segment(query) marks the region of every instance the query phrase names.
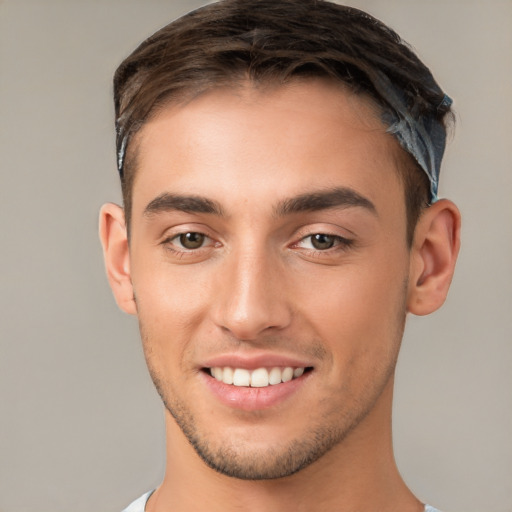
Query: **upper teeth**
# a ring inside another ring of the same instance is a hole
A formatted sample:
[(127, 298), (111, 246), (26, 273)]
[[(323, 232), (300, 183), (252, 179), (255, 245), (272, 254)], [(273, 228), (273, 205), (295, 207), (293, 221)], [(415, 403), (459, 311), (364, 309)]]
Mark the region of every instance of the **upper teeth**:
[(236, 386), (247, 387), (264, 387), (290, 381), (294, 378), (300, 377), (304, 372), (304, 367), (293, 368), (289, 367), (279, 368), (281, 367), (275, 367), (268, 370), (265, 368), (259, 368), (252, 371), (240, 368), (223, 367), (214, 367), (210, 369), (210, 374), (219, 381)]

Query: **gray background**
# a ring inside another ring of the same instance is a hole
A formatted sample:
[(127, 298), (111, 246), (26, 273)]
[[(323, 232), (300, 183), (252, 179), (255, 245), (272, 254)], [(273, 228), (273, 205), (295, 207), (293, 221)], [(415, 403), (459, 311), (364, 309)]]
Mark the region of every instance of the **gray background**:
[[(146, 374), (135, 320), (118, 312), (107, 285), (97, 235), (97, 212), (103, 201), (120, 201), (115, 167), (111, 78), (116, 65), (144, 38), (179, 14), (204, 3), (200, 1), (119, 0), (4, 0), (0, 2), (0, 120), (1, 124), (0, 181), (0, 351), (0, 512), (118, 512), (128, 501), (159, 483), (164, 465), (163, 421), (160, 403)], [(399, 364), (395, 410), (395, 445), (399, 465), (407, 482), (420, 497), (448, 512), (512, 512), (512, 270), (512, 161), (512, 1), (355, 0), (350, 4), (367, 10), (392, 26), (414, 46), (455, 101), (459, 125), (447, 153), (441, 183), (441, 194), (453, 198), (461, 208), (464, 222), (462, 251), (452, 290), (444, 309), (428, 318), (410, 318)]]

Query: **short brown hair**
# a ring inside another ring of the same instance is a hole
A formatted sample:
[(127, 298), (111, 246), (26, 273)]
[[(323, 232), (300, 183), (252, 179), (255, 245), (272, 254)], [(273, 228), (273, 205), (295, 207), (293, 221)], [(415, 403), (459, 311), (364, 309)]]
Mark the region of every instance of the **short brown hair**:
[[(387, 99), (375, 84), (375, 73), (384, 74), (406, 99), (409, 110), (417, 116), (428, 116), (444, 123), (451, 106), (443, 104), (444, 94), (428, 69), (394, 31), (368, 14), (356, 9), (321, 0), (222, 0), (192, 12), (166, 26), (147, 39), (121, 63), (114, 76), (114, 90), (118, 159), (126, 218), (129, 226), (133, 184), (136, 168), (135, 152), (130, 142), (145, 122), (169, 101), (188, 100), (205, 91), (221, 86), (232, 86), (247, 79), (257, 84), (271, 83), (283, 84), (297, 78), (327, 77), (342, 83), (356, 94), (364, 94), (384, 110), (389, 107)], [(404, 184), (407, 219), (407, 242), (411, 243), (417, 221), (422, 210), (429, 203), (429, 179), (412, 156), (401, 148), (396, 166)]]

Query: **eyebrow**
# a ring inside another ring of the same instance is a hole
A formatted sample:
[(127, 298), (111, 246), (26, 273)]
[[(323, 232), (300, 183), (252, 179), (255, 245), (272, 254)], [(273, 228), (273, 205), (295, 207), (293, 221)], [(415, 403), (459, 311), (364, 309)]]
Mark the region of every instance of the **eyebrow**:
[(181, 211), (187, 213), (201, 213), (212, 214), (220, 216), (225, 216), (221, 205), (217, 202), (200, 196), (188, 195), (180, 195), (165, 192), (153, 199), (146, 207), (144, 211), (144, 216), (151, 216), (158, 213), (173, 211)]
[(282, 201), (277, 205), (274, 211), (277, 216), (283, 216), (296, 213), (311, 211), (316, 211), (333, 208), (362, 207), (377, 216), (377, 211), (375, 206), (371, 201), (354, 190), (347, 187), (338, 187), (325, 190), (302, 194)]
[[(370, 200), (348, 187), (337, 187), (303, 194), (280, 201), (274, 208), (274, 215), (280, 217), (296, 213), (311, 211), (317, 211), (334, 208), (362, 207), (377, 216), (377, 212), (375, 206)], [(149, 217), (155, 214), (172, 211), (181, 211), (187, 213), (198, 213), (211, 214), (219, 216), (225, 216), (222, 206), (216, 201), (201, 196), (173, 194), (166, 192), (161, 194), (151, 201), (144, 210), (144, 216)]]

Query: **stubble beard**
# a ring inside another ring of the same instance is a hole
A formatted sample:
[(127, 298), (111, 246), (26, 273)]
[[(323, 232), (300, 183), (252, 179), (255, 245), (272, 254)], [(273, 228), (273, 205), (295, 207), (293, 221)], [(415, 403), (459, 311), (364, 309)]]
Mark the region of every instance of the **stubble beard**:
[(364, 397), (352, 401), (353, 406), (340, 414), (337, 410), (335, 422), (326, 414), (315, 419), (302, 434), (284, 444), (256, 449), (251, 449), (243, 440), (230, 438), (222, 443), (212, 439), (196, 420), (190, 408), (178, 398), (171, 393), (170, 389), (148, 361), (148, 366), (152, 379), (165, 407), (197, 454), (207, 466), (226, 476), (244, 480), (267, 480), (288, 477), (306, 468), (342, 442), (364, 419), (373, 408), (394, 373), (396, 357), (393, 362), (378, 369), (379, 378), (370, 382), (364, 392)]
[(149, 338), (141, 323), (140, 327), (149, 373), (165, 407), (197, 454), (207, 466), (226, 476), (243, 480), (267, 480), (288, 477), (306, 468), (342, 442), (364, 419), (370, 413), (394, 374), (399, 349), (404, 332), (406, 315), (405, 302), (405, 292), (408, 282), (404, 282), (403, 302), (398, 309), (394, 345), (379, 366), (374, 369), (373, 379), (366, 383), (363, 394), (352, 398), (353, 407), (345, 409), (340, 417), (340, 411), (336, 412), (336, 422), (327, 413), (317, 418), (303, 434), (285, 444), (250, 450), (243, 440), (230, 439), (222, 444), (208, 438), (208, 434), (198, 424), (191, 410), (177, 395), (172, 393), (171, 386), (167, 385), (165, 377), (161, 376), (152, 362)]
[(267, 447), (263, 449), (249, 449), (245, 443), (238, 440), (230, 440), (231, 445), (212, 444), (196, 427), (196, 422), (187, 409), (176, 403), (168, 404), (164, 399), (164, 405), (175, 421), (197, 454), (207, 466), (223, 475), (243, 480), (267, 480), (288, 477), (302, 470), (317, 460), (343, 440), (358, 422), (359, 418), (351, 425), (334, 429), (321, 424), (311, 429), (302, 437), (290, 440), (286, 445)]
[(213, 444), (196, 428), (196, 423), (188, 410), (176, 403), (168, 404), (164, 399), (164, 405), (195, 451), (205, 464), (222, 475), (243, 480), (265, 480), (282, 478), (290, 476), (305, 468), (320, 458), (334, 446), (340, 442), (350, 429), (344, 433), (341, 429), (333, 430), (321, 425), (309, 432), (305, 438), (291, 440), (286, 446), (272, 447), (256, 450), (248, 450), (245, 443), (231, 440), (231, 444), (222, 446)]

